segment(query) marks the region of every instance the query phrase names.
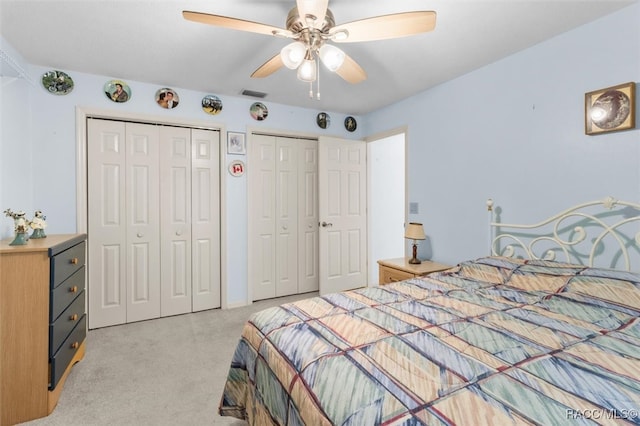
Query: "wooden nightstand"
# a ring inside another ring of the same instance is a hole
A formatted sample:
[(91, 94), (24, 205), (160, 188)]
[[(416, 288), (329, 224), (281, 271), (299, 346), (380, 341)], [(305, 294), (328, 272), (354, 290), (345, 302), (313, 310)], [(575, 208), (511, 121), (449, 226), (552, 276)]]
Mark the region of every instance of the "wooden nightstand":
[(408, 258), (403, 258), (380, 260), (378, 261), (379, 267), (379, 284), (382, 285), (426, 275), (430, 273), (445, 270), (451, 268), (451, 266), (426, 260), (419, 264), (410, 264)]

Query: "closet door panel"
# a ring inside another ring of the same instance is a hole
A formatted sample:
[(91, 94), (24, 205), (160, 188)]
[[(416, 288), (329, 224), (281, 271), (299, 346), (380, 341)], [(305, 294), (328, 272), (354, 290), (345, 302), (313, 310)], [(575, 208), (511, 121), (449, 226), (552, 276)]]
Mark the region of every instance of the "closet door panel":
[(298, 245), (299, 249), (298, 292), (303, 293), (319, 290), (319, 268), (318, 264), (319, 254), (318, 250), (319, 246), (318, 224), (319, 220), (318, 211), (318, 141), (306, 140), (300, 140), (298, 144), (299, 156), (299, 170), (298, 174), (299, 190), (298, 194), (299, 206), (298, 210), (299, 214), (299, 234)]
[(276, 174), (277, 178), (276, 207), (277, 215), (275, 232), (277, 236), (276, 247), (276, 296), (284, 296), (298, 293), (298, 161), (297, 140), (286, 138), (276, 138)]
[(191, 231), (191, 135), (190, 129), (173, 127), (160, 127), (160, 189), (161, 235), (161, 316), (167, 316), (190, 312), (192, 308)]
[(248, 253), (249, 279), (253, 293), (252, 300), (268, 299), (276, 296), (275, 257), (276, 238), (275, 233), (276, 220), (275, 201), (276, 194), (275, 161), (276, 146), (275, 137), (263, 135), (253, 135), (249, 152), (248, 164), (252, 165), (249, 169), (249, 186), (251, 193), (249, 201), (249, 210), (251, 217), (249, 225), (249, 249)]
[(128, 256), (127, 273), (127, 322), (136, 321), (159, 317), (160, 312), (160, 243), (159, 178), (159, 131), (157, 126), (144, 124), (126, 123), (127, 143), (126, 170), (127, 204), (127, 252)]
[(220, 182), (219, 159), (220, 137), (218, 131), (195, 129), (191, 129), (192, 149), (191, 153), (192, 165), (192, 177), (191, 181), (192, 197), (192, 243), (193, 251), (191, 260), (192, 268), (192, 310), (197, 311), (220, 307), (221, 303), (220, 296), (220, 237)]
[(89, 328), (93, 328), (126, 323), (126, 211), (125, 176), (126, 140), (124, 123), (103, 120), (87, 119), (88, 139), (87, 150), (88, 162), (91, 166), (88, 170), (88, 232), (90, 236), (88, 254), (88, 296)]
[(251, 166), (248, 170), (249, 190), (250, 197), (249, 202), (250, 221), (249, 226), (249, 245), (248, 249), (249, 281), (252, 287), (252, 300), (258, 300), (276, 297), (276, 291), (276, 224), (276, 137), (264, 135), (252, 135), (248, 161)]

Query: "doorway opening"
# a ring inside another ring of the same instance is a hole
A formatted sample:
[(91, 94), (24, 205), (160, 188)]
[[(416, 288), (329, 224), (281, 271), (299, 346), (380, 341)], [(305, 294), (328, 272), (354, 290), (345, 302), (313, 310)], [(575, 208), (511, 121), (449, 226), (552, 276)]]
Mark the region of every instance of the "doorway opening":
[(368, 266), (369, 286), (379, 283), (378, 260), (405, 257), (404, 227), (406, 220), (406, 132), (402, 130), (395, 133), (377, 137), (368, 141), (368, 155), (369, 191), (368, 197), (369, 203), (368, 217), (369, 221), (369, 262)]

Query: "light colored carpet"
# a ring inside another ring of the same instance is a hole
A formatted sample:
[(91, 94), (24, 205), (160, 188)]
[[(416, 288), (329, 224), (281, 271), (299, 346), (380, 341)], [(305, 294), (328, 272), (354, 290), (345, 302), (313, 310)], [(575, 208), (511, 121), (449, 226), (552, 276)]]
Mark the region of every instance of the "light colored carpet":
[(213, 310), (116, 326), (88, 331), (85, 358), (74, 366), (66, 382), (57, 406), (50, 416), (25, 423), (30, 426), (41, 426), (162, 425), (247, 425), (244, 421), (217, 415), (217, 410), (230, 362), (244, 324), (252, 312), (288, 302), (317, 295), (317, 292), (256, 302), (250, 306), (226, 310)]

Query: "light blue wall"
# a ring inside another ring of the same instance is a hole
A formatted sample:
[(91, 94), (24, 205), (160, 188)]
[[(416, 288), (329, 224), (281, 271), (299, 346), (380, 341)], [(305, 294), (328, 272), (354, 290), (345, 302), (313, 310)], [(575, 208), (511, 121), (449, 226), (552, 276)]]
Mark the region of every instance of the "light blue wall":
[[(31, 160), (33, 153), (33, 146), (31, 134), (30, 96), (32, 84), (24, 78), (19, 78), (20, 71), (26, 70), (27, 64), (18, 52), (17, 52), (0, 37), (0, 49), (13, 59), (11, 67), (6, 61), (2, 63), (0, 83), (0, 213), (10, 208), (14, 211), (23, 210), (27, 212), (33, 212), (33, 165)], [(13, 236), (13, 221), (2, 214), (0, 221), (0, 237)]]
[(636, 4), (613, 14), (396, 104), (366, 115), (364, 125), (369, 135), (407, 125), (409, 139), (408, 148), (409, 200), (420, 204), (420, 214), (408, 216), (411, 221), (423, 222), (430, 240), (419, 247), (420, 255), (450, 264), (488, 254), (489, 238), (485, 200), (491, 196), (503, 210), (502, 219), (506, 222), (535, 222), (572, 205), (610, 196), (640, 202), (640, 129), (592, 136), (584, 135), (584, 93), (602, 88), (640, 79), (640, 5)]
[[(256, 123), (247, 112), (252, 99), (223, 97), (223, 113), (208, 117), (198, 106), (205, 93), (178, 89), (182, 104), (175, 110), (163, 110), (153, 103), (153, 95), (160, 86), (130, 81), (134, 97), (125, 104), (113, 104), (102, 93), (103, 83), (118, 76), (87, 75), (69, 70), (77, 85), (69, 96), (51, 96), (38, 84), (2, 79), (0, 207), (26, 210), (41, 209), (47, 214), (51, 233), (76, 232), (76, 165), (75, 105), (157, 116), (165, 114), (192, 120), (209, 120), (232, 132), (261, 127), (286, 132), (298, 132), (360, 138), (404, 126), (408, 127), (408, 152), (409, 200), (420, 203), (420, 213), (408, 219), (424, 223), (430, 239), (420, 246), (420, 257), (451, 263), (488, 253), (488, 233), (485, 200), (490, 196), (502, 207), (504, 221), (535, 221), (569, 205), (610, 195), (640, 202), (640, 129), (597, 136), (584, 136), (584, 92), (640, 79), (640, 5), (636, 4), (621, 11), (396, 104), (359, 118), (358, 132), (350, 134), (338, 127), (345, 117), (332, 113), (333, 125), (324, 132), (314, 124), (317, 111), (266, 103), (270, 110), (269, 119)], [(230, 238), (228, 250), (228, 304), (243, 304), (247, 299), (246, 234), (247, 205), (246, 179), (227, 179), (227, 232)], [(24, 65), (31, 79), (38, 83), (45, 68)], [(11, 222), (3, 217), (1, 237), (11, 236)], [(2, 39), (2, 48), (23, 61)]]
[[(209, 122), (223, 130), (222, 143), (226, 143), (225, 131), (249, 132), (253, 129), (286, 133), (338, 137), (348, 139), (363, 139), (361, 127), (352, 133), (345, 131), (343, 124), (346, 115), (329, 111), (332, 123), (325, 131), (316, 125), (316, 115), (320, 110), (292, 107), (263, 101), (270, 111), (267, 119), (259, 122), (252, 119), (248, 107), (257, 100), (253, 98), (220, 96), (223, 102), (223, 111), (214, 116), (204, 113), (200, 107), (203, 96), (216, 92), (206, 93), (173, 87), (180, 95), (180, 105), (174, 110), (161, 109), (154, 101), (156, 91), (163, 86), (133, 81), (126, 81), (132, 90), (132, 97), (128, 102), (121, 104), (112, 103), (104, 94), (103, 87), (107, 81), (120, 77), (92, 75), (64, 69), (74, 80), (75, 86), (72, 92), (64, 96), (51, 95), (40, 84), (41, 75), (51, 69), (27, 64), (22, 57), (2, 38), (2, 50), (19, 61), (31, 80), (2, 78), (2, 128), (0, 144), (1, 165), (0, 204), (1, 209), (25, 210), (30, 218), (36, 208), (43, 210), (47, 217), (48, 233), (76, 233), (76, 107), (104, 110), (161, 118), (166, 117)], [(227, 264), (227, 303), (232, 306), (247, 303), (247, 184), (246, 174), (240, 178), (226, 177), (226, 196)], [(5, 238), (13, 236), (13, 222), (3, 216), (1, 220), (0, 237)], [(226, 165), (237, 159), (246, 160), (246, 156), (229, 155), (225, 160)]]

